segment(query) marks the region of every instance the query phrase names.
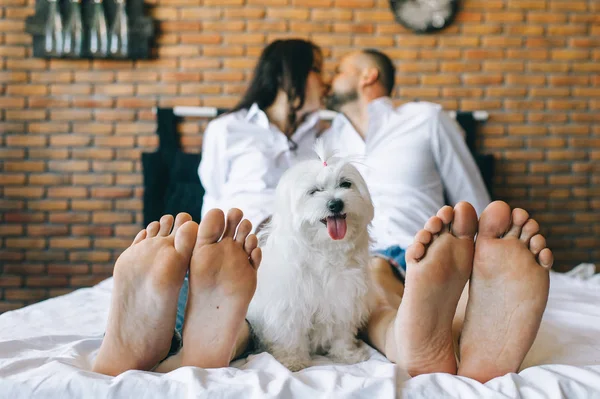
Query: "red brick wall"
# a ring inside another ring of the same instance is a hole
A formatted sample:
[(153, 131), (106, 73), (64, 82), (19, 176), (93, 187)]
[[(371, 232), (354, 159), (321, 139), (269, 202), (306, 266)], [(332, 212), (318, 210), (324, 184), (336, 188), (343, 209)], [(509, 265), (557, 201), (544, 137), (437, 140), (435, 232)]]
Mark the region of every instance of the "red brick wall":
[[(492, 118), (482, 130), (481, 148), (498, 158), (497, 196), (516, 206), (526, 207), (541, 223), (557, 259), (557, 269), (564, 270), (582, 261), (600, 262), (600, 49), (600, 1), (588, 0), (466, 0), (456, 24), (438, 35), (415, 36), (394, 22), (386, 0), (149, 0), (160, 28), (158, 60), (130, 62), (43, 60), (31, 58), (31, 38), (24, 31), (24, 18), (33, 13), (33, 0), (3, 0), (0, 4), (0, 242), (0, 312), (96, 283), (111, 275), (113, 262), (141, 226), (141, 195), (140, 152), (153, 150), (157, 144), (153, 106), (192, 105), (232, 106), (250, 77), (251, 69), (263, 45), (280, 36), (299, 36), (312, 39), (324, 47), (329, 71), (340, 56), (355, 48), (378, 47), (395, 59), (398, 69), (396, 96), (399, 102), (416, 98), (439, 102), (449, 109), (488, 110)], [(201, 127), (195, 120), (182, 125), (185, 147), (198, 150), (201, 144)]]

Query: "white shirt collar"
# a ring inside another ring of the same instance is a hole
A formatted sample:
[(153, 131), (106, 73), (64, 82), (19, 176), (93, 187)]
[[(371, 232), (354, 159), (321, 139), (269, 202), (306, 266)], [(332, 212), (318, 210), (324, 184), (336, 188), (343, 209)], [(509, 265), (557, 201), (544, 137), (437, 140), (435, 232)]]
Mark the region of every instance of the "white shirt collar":
[(394, 106), (390, 97), (380, 97), (370, 102), (367, 107), (367, 111), (369, 116), (369, 123), (366, 136), (368, 137), (376, 133), (380, 129), (382, 125), (385, 121), (384, 115), (394, 110)]
[[(266, 129), (270, 129), (271, 125), (267, 115), (258, 105), (257, 103), (253, 103), (251, 107), (249, 108), (245, 118), (248, 122), (255, 123), (261, 127)], [(313, 112), (315, 113), (310, 114), (302, 124), (300, 124), (290, 139), (296, 140), (303, 136), (307, 132), (312, 130), (316, 126), (319, 121), (319, 116), (318, 112)]]
[[(393, 103), (390, 97), (380, 97), (370, 102), (367, 107), (367, 111), (369, 116), (369, 124), (366, 137), (378, 131), (386, 120), (382, 116), (395, 109), (394, 108)], [(342, 113), (338, 113), (334, 119), (333, 119), (331, 128), (335, 131), (339, 131), (349, 124), (355, 132), (356, 130), (347, 117)]]

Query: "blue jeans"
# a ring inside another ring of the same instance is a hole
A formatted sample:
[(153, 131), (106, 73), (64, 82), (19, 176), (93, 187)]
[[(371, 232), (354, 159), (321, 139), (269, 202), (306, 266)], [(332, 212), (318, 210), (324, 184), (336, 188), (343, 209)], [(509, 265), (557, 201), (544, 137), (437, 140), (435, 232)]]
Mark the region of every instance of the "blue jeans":
[(381, 258), (386, 260), (390, 265), (395, 275), (404, 283), (406, 275), (406, 261), (405, 256), (406, 250), (396, 245), (383, 249), (374, 251), (373, 256)]

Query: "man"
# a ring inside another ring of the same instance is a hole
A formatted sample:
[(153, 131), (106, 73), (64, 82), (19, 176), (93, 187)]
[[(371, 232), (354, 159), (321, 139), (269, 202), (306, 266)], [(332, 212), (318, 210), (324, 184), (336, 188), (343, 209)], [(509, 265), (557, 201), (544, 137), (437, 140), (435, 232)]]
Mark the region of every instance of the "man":
[(484, 182), (466, 144), (463, 131), (438, 105), (425, 102), (409, 103), (395, 110), (390, 97), (394, 86), (395, 68), (391, 60), (384, 54), (376, 50), (355, 51), (343, 57), (335, 73), (327, 99), (328, 107), (341, 113), (334, 120), (331, 127), (323, 136), (330, 146), (339, 150), (339, 156), (351, 156), (361, 161), (357, 165), (368, 184), (375, 207), (375, 217), (372, 224), (372, 234), (376, 256), (371, 265), (376, 277), (384, 285), (391, 284), (398, 289), (387, 262), (393, 263), (395, 274), (402, 279), (405, 272), (404, 252), (428, 218), (444, 205), (446, 196), (452, 206), (463, 200), (471, 203), (479, 215), (490, 201)]

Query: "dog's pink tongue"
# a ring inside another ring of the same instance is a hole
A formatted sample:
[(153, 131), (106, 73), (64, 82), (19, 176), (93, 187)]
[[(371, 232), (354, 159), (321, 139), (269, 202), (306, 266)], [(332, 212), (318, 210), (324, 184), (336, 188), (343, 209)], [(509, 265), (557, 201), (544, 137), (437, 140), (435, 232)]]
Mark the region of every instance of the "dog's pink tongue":
[(346, 220), (342, 218), (331, 217), (327, 217), (327, 226), (328, 232), (330, 236), (333, 240), (340, 240), (344, 238), (347, 230)]

